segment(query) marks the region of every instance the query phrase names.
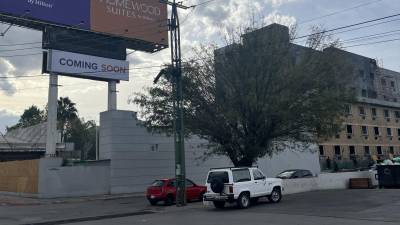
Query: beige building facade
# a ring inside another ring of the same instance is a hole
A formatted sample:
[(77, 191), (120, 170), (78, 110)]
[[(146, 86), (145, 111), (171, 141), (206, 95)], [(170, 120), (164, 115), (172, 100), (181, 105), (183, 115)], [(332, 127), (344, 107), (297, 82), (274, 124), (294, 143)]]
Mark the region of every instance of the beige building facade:
[(319, 147), (320, 160), (322, 169), (329, 167), (332, 168), (334, 163), (339, 164), (339, 168), (343, 168), (365, 167), (376, 162), (378, 160), (388, 159), (400, 155), (400, 73), (382, 68), (378, 66), (376, 60), (344, 51), (339, 50), (347, 61), (352, 63), (354, 71), (353, 83), (351, 86), (357, 94), (357, 103), (348, 106), (344, 120), (342, 132), (329, 140), (321, 140)]

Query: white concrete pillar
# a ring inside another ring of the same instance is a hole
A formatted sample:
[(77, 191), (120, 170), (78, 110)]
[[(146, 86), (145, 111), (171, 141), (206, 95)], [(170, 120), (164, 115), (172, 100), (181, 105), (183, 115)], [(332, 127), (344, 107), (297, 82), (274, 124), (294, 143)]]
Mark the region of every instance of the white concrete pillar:
[(58, 76), (55, 74), (51, 73), (49, 76), (49, 81), (48, 104), (47, 126), (46, 149), (46, 157), (54, 157), (56, 156), (57, 132), (57, 114), (58, 86)]
[(117, 82), (115, 81), (109, 81), (108, 84), (108, 111), (118, 110), (117, 109), (117, 91), (116, 86)]

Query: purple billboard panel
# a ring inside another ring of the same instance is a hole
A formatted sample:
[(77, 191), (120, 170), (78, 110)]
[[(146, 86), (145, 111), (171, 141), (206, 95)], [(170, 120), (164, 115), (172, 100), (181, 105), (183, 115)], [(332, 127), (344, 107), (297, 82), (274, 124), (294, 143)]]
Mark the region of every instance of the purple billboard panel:
[(90, 0), (0, 0), (0, 14), (8, 14), (21, 17), (37, 20), (41, 20), (46, 22), (59, 24), (63, 25), (80, 27), (86, 29), (90, 29)]

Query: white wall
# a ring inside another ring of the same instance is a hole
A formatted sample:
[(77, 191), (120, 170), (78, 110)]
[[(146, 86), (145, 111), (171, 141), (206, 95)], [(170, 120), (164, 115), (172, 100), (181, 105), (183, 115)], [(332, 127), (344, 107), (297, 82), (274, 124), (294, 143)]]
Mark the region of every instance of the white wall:
[[(101, 113), (100, 118), (100, 159), (111, 159), (110, 185), (111, 193), (121, 193), (144, 192), (145, 188), (155, 179), (174, 177), (174, 149), (173, 138), (165, 135), (149, 133), (146, 128), (142, 127), (136, 117), (135, 113), (128, 111), (110, 111)], [(207, 173), (211, 167), (217, 167), (232, 166), (228, 158), (221, 156), (213, 156), (204, 161), (203, 157), (208, 148), (205, 147), (206, 141), (198, 138), (185, 139), (186, 164), (187, 178), (204, 185)], [(288, 151), (278, 155), (274, 155), (273, 159), (265, 158), (258, 161), (259, 168), (264, 171), (266, 175), (275, 177), (280, 172), (287, 169), (310, 169), (314, 174), (318, 174), (320, 170), (318, 155), (309, 151), (302, 152)]]
[(108, 165), (96, 166), (83, 166), (61, 167), (62, 159), (56, 158), (44, 158), (40, 160), (39, 169), (39, 191), (38, 196), (42, 198), (67, 197), (86, 196), (108, 194), (110, 191), (109, 186), (110, 170)]
[(377, 183), (376, 182), (374, 176), (375, 172), (363, 171), (355, 172), (331, 173), (325, 173), (321, 174), (317, 177), (312, 178), (294, 179), (289, 179), (283, 180), (284, 194), (291, 194), (312, 191), (318, 190), (341, 189), (347, 189), (349, 186), (349, 178), (370, 178), (373, 184)]

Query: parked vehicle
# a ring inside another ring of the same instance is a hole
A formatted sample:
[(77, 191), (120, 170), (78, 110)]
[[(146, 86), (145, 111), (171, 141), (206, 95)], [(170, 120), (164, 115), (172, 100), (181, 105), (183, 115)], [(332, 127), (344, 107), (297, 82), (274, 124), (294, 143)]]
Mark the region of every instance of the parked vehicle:
[(281, 201), (283, 188), (282, 187), (282, 180), (275, 178), (268, 178), (257, 168), (251, 167), (253, 168), (221, 168), (211, 169), (208, 174), (206, 183), (207, 191), (204, 196), (204, 201), (211, 201), (216, 208), (223, 208), (227, 202), (232, 203), (236, 202), (240, 209), (249, 207), (251, 202), (257, 202), (260, 197), (268, 197), (270, 202), (277, 203)]
[(313, 175), (309, 170), (297, 169), (293, 169), (291, 170), (287, 170), (282, 172), (276, 176), (277, 178), (284, 179), (291, 179), (302, 178), (306, 178), (313, 177)]
[[(164, 179), (156, 180), (148, 187), (146, 192), (146, 196), (151, 205), (156, 205), (158, 202), (163, 201), (165, 205), (172, 205), (176, 198), (176, 180), (173, 178), (169, 179)], [(186, 179), (186, 196), (188, 202), (198, 200), (202, 200), (203, 196), (206, 191), (206, 187), (195, 184), (192, 180)]]

